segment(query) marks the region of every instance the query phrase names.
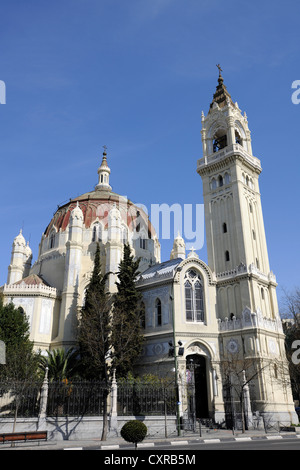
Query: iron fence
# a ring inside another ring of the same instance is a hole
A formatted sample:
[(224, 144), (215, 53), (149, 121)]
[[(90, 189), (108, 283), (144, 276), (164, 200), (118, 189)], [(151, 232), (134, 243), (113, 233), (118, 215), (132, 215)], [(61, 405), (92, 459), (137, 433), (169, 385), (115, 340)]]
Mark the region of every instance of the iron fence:
[(60, 382), (50, 382), (48, 390), (47, 411), (47, 416), (98, 416), (102, 415), (103, 411), (104, 398), (108, 391), (107, 387), (103, 382), (79, 381), (73, 382), (65, 381)]
[(131, 415), (135, 416), (152, 415), (176, 415), (176, 390), (174, 386), (166, 387), (158, 385), (140, 384), (122, 384), (118, 386), (117, 404), (118, 402), (118, 416), (127, 416)]
[(0, 382), (0, 417), (12, 417), (16, 414), (20, 417), (29, 418), (38, 416), (39, 410), (39, 406), (41, 383), (33, 382), (13, 381), (15, 382)]
[[(104, 383), (88, 381), (66, 381), (49, 382), (48, 386), (47, 407), (47, 416), (61, 417), (66, 416), (102, 416), (105, 395), (110, 392)], [(119, 384), (117, 391), (117, 399), (118, 415), (122, 416), (135, 415), (139, 416), (146, 415), (176, 415), (176, 389), (172, 386), (166, 386), (143, 384)], [(0, 417), (13, 417), (17, 409), (17, 417), (37, 417), (39, 413), (41, 390), (42, 383), (10, 382), (0, 383)]]

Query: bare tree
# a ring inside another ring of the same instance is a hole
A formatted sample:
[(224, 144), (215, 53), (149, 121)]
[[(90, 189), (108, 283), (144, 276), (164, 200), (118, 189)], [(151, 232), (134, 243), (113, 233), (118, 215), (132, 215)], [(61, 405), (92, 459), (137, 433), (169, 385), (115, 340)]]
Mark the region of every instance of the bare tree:
[[(238, 353), (228, 353), (225, 358), (221, 361), (221, 369), (225, 385), (224, 390), (227, 407), (231, 412), (232, 415), (234, 414), (234, 404), (238, 402), (239, 411), (242, 427), (243, 434), (248, 427), (248, 424), (251, 420), (251, 405), (255, 400), (255, 387), (262, 378), (263, 374), (265, 381), (272, 383), (274, 390), (277, 386), (279, 390), (286, 390), (290, 385), (290, 379), (288, 371), (288, 363), (280, 358), (258, 357), (243, 357)], [(234, 415), (232, 417), (233, 423), (234, 426)], [(263, 401), (261, 395), (259, 401)]]
[(286, 337), (285, 342), (286, 353), (289, 365), (289, 371), (291, 379), (292, 390), (294, 399), (300, 401), (300, 354), (299, 350), (300, 342), (300, 288), (295, 288), (294, 291), (290, 292), (283, 290), (284, 296), (282, 303), (282, 317), (286, 320), (290, 319), (290, 321), (284, 321), (283, 324)]

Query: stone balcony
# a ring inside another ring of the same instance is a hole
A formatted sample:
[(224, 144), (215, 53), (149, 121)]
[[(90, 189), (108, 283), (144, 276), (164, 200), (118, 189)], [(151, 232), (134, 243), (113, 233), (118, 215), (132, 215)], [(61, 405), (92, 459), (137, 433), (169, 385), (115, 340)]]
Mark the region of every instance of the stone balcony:
[(36, 295), (38, 294), (54, 296), (56, 297), (59, 293), (57, 289), (53, 287), (48, 286), (44, 284), (37, 284), (33, 285), (23, 282), (19, 284), (4, 284), (2, 291), (4, 295), (22, 295), (20, 294), (27, 295)]
[(247, 266), (243, 263), (241, 263), (236, 267), (231, 270), (223, 271), (225, 272), (217, 273), (216, 276), (218, 281), (226, 280), (231, 278), (246, 274), (255, 276), (262, 280), (269, 282), (275, 283), (276, 285), (276, 277), (272, 271), (271, 271), (267, 274), (266, 274), (262, 272), (252, 263), (251, 264)]
[(250, 164), (251, 166), (256, 168), (260, 172), (262, 171), (260, 160), (257, 158), (251, 155), (239, 144), (233, 144), (225, 147), (218, 151), (202, 158), (197, 160), (197, 173), (201, 172), (202, 169), (209, 165), (217, 163), (226, 158), (235, 155), (241, 158)]
[(224, 320), (218, 319), (218, 323), (219, 331), (222, 332), (245, 329), (248, 328), (257, 328), (264, 329), (270, 331), (281, 333), (283, 332), (282, 323), (279, 317), (276, 319), (267, 318), (263, 317), (261, 312), (258, 307), (256, 312), (252, 312), (247, 306), (242, 313), (242, 317), (240, 318), (233, 317), (232, 319), (225, 318)]

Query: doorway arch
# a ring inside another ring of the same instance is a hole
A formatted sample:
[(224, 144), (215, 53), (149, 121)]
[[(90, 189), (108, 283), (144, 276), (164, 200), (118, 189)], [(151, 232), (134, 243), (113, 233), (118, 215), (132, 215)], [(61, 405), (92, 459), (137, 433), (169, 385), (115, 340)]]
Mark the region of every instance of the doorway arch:
[(186, 368), (192, 372), (194, 376), (195, 406), (195, 410), (196, 418), (209, 418), (208, 397), (207, 370), (207, 365), (205, 356), (198, 354), (191, 354), (186, 357)]

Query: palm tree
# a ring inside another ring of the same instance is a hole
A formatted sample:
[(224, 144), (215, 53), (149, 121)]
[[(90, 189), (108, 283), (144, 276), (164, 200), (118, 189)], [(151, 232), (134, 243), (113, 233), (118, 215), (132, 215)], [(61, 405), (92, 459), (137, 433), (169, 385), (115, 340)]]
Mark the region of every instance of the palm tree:
[(63, 349), (54, 349), (56, 350), (47, 351), (47, 356), (42, 356), (40, 366), (43, 371), (48, 367), (48, 377), (49, 381), (62, 381), (73, 377), (78, 374), (80, 363), (78, 350), (74, 349), (65, 350)]

